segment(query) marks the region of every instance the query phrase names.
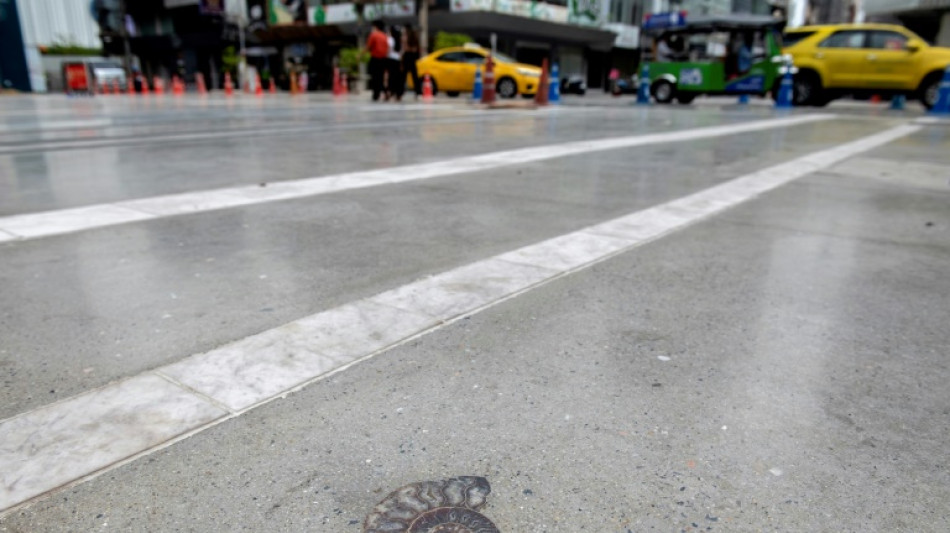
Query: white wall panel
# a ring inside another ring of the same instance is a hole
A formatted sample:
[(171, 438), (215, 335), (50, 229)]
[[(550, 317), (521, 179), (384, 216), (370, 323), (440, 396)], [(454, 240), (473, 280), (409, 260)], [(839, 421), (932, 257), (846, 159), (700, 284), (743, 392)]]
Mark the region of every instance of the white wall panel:
[(99, 28), (91, 13), (89, 0), (18, 0), (18, 7), (24, 34), (24, 41), (28, 46), (47, 45), (66, 43), (95, 48), (102, 46), (98, 36)]

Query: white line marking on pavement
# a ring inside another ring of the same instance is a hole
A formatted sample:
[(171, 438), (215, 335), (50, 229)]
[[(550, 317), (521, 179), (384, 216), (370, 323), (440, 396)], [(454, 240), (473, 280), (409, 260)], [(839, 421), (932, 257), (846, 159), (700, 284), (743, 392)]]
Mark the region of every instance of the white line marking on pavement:
[(37, 238), (155, 218), (203, 212), (214, 210), (331, 193), (386, 184), (400, 183), (477, 171), (483, 171), (511, 165), (601, 151), (746, 133), (831, 119), (835, 115), (808, 115), (797, 117), (772, 119), (721, 126), (716, 126), (660, 133), (564, 143), (496, 152), (431, 163), (418, 164), (272, 183), (265, 187), (254, 185), (178, 194), (0, 218), (0, 229), (24, 239)]
[[(20, 502), (24, 494), (41, 494), (74, 479), (80, 478), (143, 450), (160, 444), (194, 427), (203, 425), (228, 414), (203, 399), (154, 375), (144, 374), (133, 378), (3, 422), (0, 442), (0, 510)], [(84, 424), (94, 424), (95, 431), (83, 431)]]
[[(0, 517), (15, 506), (57, 488), (84, 480), (207, 428), (340, 371), (402, 343), (563, 276), (602, 261), (739, 204), (796, 179), (920, 130), (919, 126), (905, 125), (743, 176), (683, 198), (451, 270), (341, 307), (324, 311), (112, 385), (0, 422)], [(226, 406), (230, 413), (226, 415), (216, 406)]]

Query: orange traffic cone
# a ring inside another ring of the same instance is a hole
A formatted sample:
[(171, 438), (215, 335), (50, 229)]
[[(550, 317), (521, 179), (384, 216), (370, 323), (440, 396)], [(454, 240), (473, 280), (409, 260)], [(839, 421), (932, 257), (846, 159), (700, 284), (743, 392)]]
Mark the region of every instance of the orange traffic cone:
[(332, 93), (334, 96), (338, 96), (342, 95), (342, 88), (340, 80), (340, 72), (338, 67), (333, 67), (333, 74)]
[(145, 95), (149, 93), (149, 89), (148, 85), (147, 80), (144, 76), (140, 76), (139, 78), (142, 89), (141, 94)]
[(234, 85), (230, 73), (226, 72), (225, 75), (224, 88), (226, 96), (232, 96), (234, 91)]
[(134, 86), (134, 82), (130, 77), (127, 81), (127, 92), (130, 96), (135, 94)]
[(274, 94), (277, 92), (276, 87), (275, 81), (273, 77), (272, 76), (269, 80), (269, 93)]
[(349, 94), (348, 87), (348, 81), (347, 77), (345, 73), (341, 72), (340, 75), (340, 82), (342, 94), (345, 96)]
[(172, 93), (176, 96), (180, 96), (184, 95), (185, 91), (184, 83), (177, 75), (172, 77)]
[(99, 89), (99, 94), (104, 95), (110, 94), (110, 88), (108, 83), (104, 81), (100, 84)]
[(881, 103), (882, 99), (880, 95), (876, 94), (875, 94), (870, 97), (870, 103), (875, 104)]
[(254, 91), (256, 96), (263, 96), (264, 93), (262, 83), (259, 74), (255, 73), (255, 91)]
[(422, 97), (424, 101), (433, 101), (433, 88), (430, 76), (429, 74), (425, 74), (424, 77), (423, 86)]
[(484, 73), (483, 77), (482, 104), (493, 104), (496, 98), (495, 85), (494, 62), (491, 56), (488, 56), (485, 62)]
[(195, 73), (195, 78), (197, 89), (199, 95), (207, 95), (207, 89), (204, 78), (203, 73), (199, 72)]
[(118, 80), (113, 80), (113, 84), (112, 85), (113, 89), (113, 93), (117, 95), (121, 94), (121, 89)]
[(548, 104), (549, 92), (548, 86), (549, 82), (548, 59), (544, 57), (542, 64), (542, 71), (534, 101), (536, 105), (543, 106)]
[(157, 76), (153, 76), (153, 84), (155, 95), (164, 94), (164, 83), (162, 79)]

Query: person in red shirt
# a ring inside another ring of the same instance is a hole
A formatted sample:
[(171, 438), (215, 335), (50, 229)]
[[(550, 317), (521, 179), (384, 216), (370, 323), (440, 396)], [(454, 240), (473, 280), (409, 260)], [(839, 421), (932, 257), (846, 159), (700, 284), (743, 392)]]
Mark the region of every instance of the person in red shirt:
[(373, 29), (367, 39), (367, 49), (370, 55), (369, 70), (371, 80), (372, 96), (373, 101), (377, 101), (383, 89), (383, 79), (386, 68), (389, 49), (387, 37), (384, 31), (384, 23), (380, 20), (373, 21)]

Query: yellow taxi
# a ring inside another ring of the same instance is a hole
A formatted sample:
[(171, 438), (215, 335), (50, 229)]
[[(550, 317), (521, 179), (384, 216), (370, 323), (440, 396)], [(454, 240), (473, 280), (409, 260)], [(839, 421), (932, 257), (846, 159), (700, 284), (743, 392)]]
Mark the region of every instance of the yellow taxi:
[(795, 76), (793, 94), (797, 105), (825, 105), (835, 98), (847, 94), (866, 96), (874, 94), (888, 96), (901, 94), (921, 101), (928, 110), (936, 103), (940, 84), (944, 71), (950, 64), (950, 48), (929, 46), (923, 39), (902, 26), (887, 24), (842, 24), (832, 25), (808, 26), (786, 30), (783, 52), (791, 55), (798, 70)]
[[(450, 96), (458, 96), (459, 92), (473, 92), (476, 69), (481, 67), (490, 53), (488, 49), (475, 45), (444, 48), (417, 60), (417, 68), (421, 80), (427, 73), (432, 81), (433, 93), (443, 91)], [(536, 66), (520, 63), (503, 54), (495, 53), (493, 57), (497, 96), (505, 98), (512, 98), (519, 94), (530, 95), (536, 93), (542, 70)]]

